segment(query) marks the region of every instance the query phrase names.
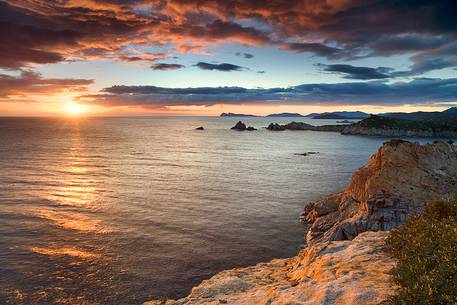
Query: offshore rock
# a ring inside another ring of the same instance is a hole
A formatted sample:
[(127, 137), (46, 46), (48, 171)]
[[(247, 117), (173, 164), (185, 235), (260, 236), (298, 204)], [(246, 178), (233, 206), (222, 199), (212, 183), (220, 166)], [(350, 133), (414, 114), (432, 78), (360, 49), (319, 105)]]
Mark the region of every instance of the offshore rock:
[(247, 127), (246, 126), (242, 121), (239, 121), (236, 125), (231, 128), (233, 130), (244, 131), (248, 130), (246, 131), (253, 131), (257, 130), (257, 129), (251, 126)]
[(246, 125), (241, 121), (238, 121), (238, 123), (235, 123), (237, 124), (230, 129), (235, 130), (243, 131), (247, 129)]
[(346, 240), (352, 239), (362, 232), (369, 231), (386, 231), (402, 224), (406, 217), (422, 210), (428, 202), (457, 194), (457, 156), (456, 147), (450, 143), (441, 141), (423, 145), (399, 140), (393, 140), (383, 144), (381, 148), (371, 157), (367, 165), (361, 168), (354, 173), (348, 187), (341, 192), (327, 196), (305, 206), (301, 220), (310, 227), (306, 238), (309, 245), (319, 241)]

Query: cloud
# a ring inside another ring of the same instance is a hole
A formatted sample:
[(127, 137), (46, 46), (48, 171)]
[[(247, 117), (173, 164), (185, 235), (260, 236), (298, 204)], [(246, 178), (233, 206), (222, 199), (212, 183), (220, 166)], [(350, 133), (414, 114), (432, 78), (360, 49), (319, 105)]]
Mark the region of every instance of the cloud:
[(43, 78), (41, 74), (31, 71), (22, 71), (19, 76), (15, 76), (4, 74), (0, 74), (0, 99), (6, 99), (12, 97), (21, 97), (32, 95), (47, 95), (70, 91), (77, 92), (86, 91), (86, 86), (91, 84), (95, 81), (86, 79), (65, 79)]
[(247, 59), (250, 59), (254, 57), (254, 55), (250, 53), (244, 53), (238, 52), (234, 54), (237, 56), (241, 56)]
[(214, 70), (226, 72), (247, 70), (246, 69), (246, 68), (236, 65), (228, 63), (213, 64), (204, 62), (198, 62), (195, 66), (203, 70)]
[(166, 63), (159, 63), (151, 65), (151, 69), (156, 70), (164, 70), (162, 71), (175, 70), (180, 69), (185, 67), (185, 66), (180, 64)]
[(281, 47), (295, 52), (300, 53), (304, 52), (316, 54), (316, 55), (330, 59), (336, 59), (345, 57), (349, 57), (350, 53), (342, 49), (328, 46), (324, 44), (318, 43), (284, 43)]
[(329, 65), (323, 64), (317, 64), (316, 66), (320, 67), (325, 71), (338, 73), (343, 74), (343, 77), (349, 79), (369, 80), (374, 79), (384, 79), (392, 77), (391, 73), (393, 69), (392, 68), (384, 67), (370, 68), (372, 67), (362, 67), (345, 64), (333, 64)]
[[(33, 65), (54, 63), (66, 60), (88, 60), (107, 58), (131, 62), (148, 61), (147, 57), (132, 53), (130, 49), (167, 46), (169, 52), (190, 52), (208, 54), (207, 48), (226, 43), (237, 43), (249, 46), (273, 46), (294, 52), (304, 52), (332, 60), (405, 54), (411, 57), (411, 70), (409, 75), (419, 75), (433, 70), (457, 66), (455, 58), (455, 43), (457, 35), (457, 2), (453, 0), (419, 1), (413, 0), (330, 0), (326, 1), (282, 0), (260, 2), (256, 0), (199, 0), (196, 6), (194, 1), (182, 0), (168, 0), (149, 2), (142, 0), (120, 1), (107, 0), (63, 1), (18, 1), (9, 0), (0, 2), (0, 68), (17, 69)], [(246, 58), (250, 58), (250, 53), (239, 53)]]
[(414, 104), (429, 104), (447, 102), (457, 102), (457, 78), (448, 79), (426, 78), (418, 78), (408, 82), (398, 82), (390, 84), (380, 81), (341, 83), (335, 84), (306, 84), (284, 88), (259, 88), (251, 89), (240, 87), (208, 87), (186, 88), (168, 88), (152, 86), (114, 86), (103, 89), (100, 94), (84, 95), (79, 98), (81, 102), (112, 107), (121, 106), (161, 107), (170, 106), (229, 104), (291, 104), (298, 105), (317, 104), (352, 105), (391, 105)]

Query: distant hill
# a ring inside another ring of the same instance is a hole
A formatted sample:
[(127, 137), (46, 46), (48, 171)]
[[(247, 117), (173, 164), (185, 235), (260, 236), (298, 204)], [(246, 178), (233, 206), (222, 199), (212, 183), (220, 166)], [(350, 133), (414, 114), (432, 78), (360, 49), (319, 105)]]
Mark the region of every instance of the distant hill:
[(315, 119), (362, 119), (370, 117), (370, 114), (364, 112), (358, 111), (348, 112), (350, 111), (341, 111), (337, 112), (331, 112), (317, 113), (313, 113), (306, 116)]
[(265, 116), (268, 117), (304, 117), (304, 116), (298, 113), (279, 113), (277, 114), (272, 114)]
[(312, 113), (308, 114), (304, 116), (308, 118), (313, 118), (315, 116), (320, 115), (320, 113)]
[(334, 113), (322, 113), (324, 114), (319, 114), (311, 118), (316, 119), (335, 119), (339, 120), (343, 119), (347, 119), (348, 118)]
[(457, 137), (457, 118), (444, 118), (438, 119), (416, 120), (395, 118), (384, 116), (376, 116), (374, 115), (357, 123), (348, 126), (343, 130), (342, 134), (353, 134), (379, 136), (393, 136), (397, 137), (406, 136), (433, 137)]
[(229, 113), (222, 113), (221, 112), (220, 117), (258, 117), (257, 115), (245, 114)]
[(382, 116), (392, 118), (409, 120), (422, 121), (428, 120), (445, 119), (450, 119), (457, 118), (457, 107), (452, 107), (448, 109), (441, 112), (437, 111), (435, 112), (423, 112), (403, 113), (400, 112), (396, 113), (386, 113), (380, 115)]

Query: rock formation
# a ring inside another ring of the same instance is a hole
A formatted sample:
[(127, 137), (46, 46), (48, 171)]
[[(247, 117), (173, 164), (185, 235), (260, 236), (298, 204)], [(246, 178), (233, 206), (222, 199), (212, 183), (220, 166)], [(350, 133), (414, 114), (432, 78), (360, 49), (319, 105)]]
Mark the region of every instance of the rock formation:
[(352, 239), (360, 233), (366, 231), (389, 230), (401, 224), (407, 216), (418, 212), (430, 201), (457, 194), (457, 156), (456, 147), (446, 142), (438, 142), (423, 145), (397, 140), (392, 140), (384, 144), (370, 159), (367, 165), (355, 172), (347, 188), (340, 193), (332, 194), (307, 205), (301, 218), (310, 228), (307, 235), (307, 241), (311, 244), (317, 241), (341, 240)]
[(396, 291), (389, 281), (389, 272), (396, 263), (384, 253), (383, 249), (386, 232), (367, 232), (360, 235), (352, 241), (340, 241), (323, 243), (303, 250), (298, 256), (286, 259), (277, 259), (245, 268), (234, 269), (221, 272), (192, 289), (191, 293), (187, 297), (177, 300), (155, 301), (148, 302), (143, 305), (172, 305), (229, 304), (246, 305), (269, 304), (293, 304), (314, 305), (318, 304), (361, 305), (371, 305), (378, 304)]
[(317, 154), (319, 154), (319, 152), (315, 152), (309, 151), (311, 152), (300, 153), (296, 153), (293, 155), (307, 156)]
[(202, 126), (195, 128), (197, 130), (204, 130), (204, 127)]
[(301, 219), (310, 226), (307, 237), (308, 246), (293, 258), (279, 259), (249, 267), (223, 271), (193, 288), (187, 297), (177, 300), (149, 301), (144, 305), (253, 304), (353, 305), (378, 305), (396, 292), (389, 274), (396, 262), (384, 252), (384, 240), (389, 235), (386, 231), (402, 223), (406, 217), (421, 210), (428, 201), (442, 198), (457, 194), (457, 151), (455, 146), (446, 142), (437, 142), (423, 145), (397, 140), (393, 140), (383, 144), (381, 148), (371, 157), (367, 165), (355, 172), (347, 188), (341, 192), (329, 195), (306, 206)]
[(316, 126), (312, 125), (302, 122), (293, 122), (283, 125), (281, 125), (276, 123), (272, 123), (265, 129), (273, 131), (292, 130), (302, 130), (321, 131), (325, 131), (342, 132), (343, 130), (347, 125), (328, 125)]
[(247, 130), (248, 131), (252, 131), (257, 130), (257, 129), (251, 126), (247, 127), (246, 126), (242, 121), (239, 121), (236, 125), (231, 128), (233, 130), (243, 131)]
[(340, 132), (344, 135), (360, 135), (377, 136), (400, 137), (448, 137), (457, 138), (457, 120), (453, 119), (416, 120), (412, 120), (395, 118), (372, 115), (372, 116), (354, 124), (348, 125)]

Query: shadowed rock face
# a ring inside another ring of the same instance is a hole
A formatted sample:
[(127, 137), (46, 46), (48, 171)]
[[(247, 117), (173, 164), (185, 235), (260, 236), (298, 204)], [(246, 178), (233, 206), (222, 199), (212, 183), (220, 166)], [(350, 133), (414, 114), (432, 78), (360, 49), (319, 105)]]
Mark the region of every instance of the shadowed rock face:
[(368, 231), (389, 230), (401, 224), (407, 216), (419, 212), (430, 201), (457, 194), (457, 154), (455, 146), (445, 142), (439, 142), (423, 145), (403, 141), (393, 140), (384, 144), (370, 159), (367, 165), (355, 172), (347, 188), (339, 193), (333, 194), (306, 205), (301, 220), (310, 227), (306, 238), (309, 245), (319, 241), (344, 240), (352, 239), (362, 232)]

